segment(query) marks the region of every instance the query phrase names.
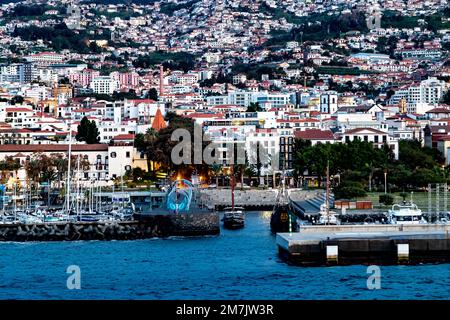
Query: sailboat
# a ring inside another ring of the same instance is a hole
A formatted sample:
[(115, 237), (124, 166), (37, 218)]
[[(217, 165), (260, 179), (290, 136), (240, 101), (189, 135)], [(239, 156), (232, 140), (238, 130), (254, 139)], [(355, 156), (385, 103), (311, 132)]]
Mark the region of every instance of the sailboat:
[(281, 182), (281, 186), (278, 192), (277, 199), (274, 208), (272, 212), (270, 225), (272, 233), (285, 232), (298, 232), (298, 226), (296, 217), (290, 203), (285, 184), (284, 173)]
[(325, 203), (320, 206), (319, 218), (317, 224), (330, 225), (336, 225), (340, 224), (340, 222), (338, 218), (336, 213), (334, 211), (330, 211), (330, 182), (329, 165), (329, 161), (327, 164), (327, 173), (326, 190)]
[(230, 207), (224, 208), (225, 212), (222, 220), (225, 228), (233, 230), (243, 228), (245, 224), (245, 218), (244, 209), (240, 207), (235, 207), (234, 191), (235, 183), (234, 170), (234, 166), (232, 163), (231, 168), (231, 188), (232, 206)]

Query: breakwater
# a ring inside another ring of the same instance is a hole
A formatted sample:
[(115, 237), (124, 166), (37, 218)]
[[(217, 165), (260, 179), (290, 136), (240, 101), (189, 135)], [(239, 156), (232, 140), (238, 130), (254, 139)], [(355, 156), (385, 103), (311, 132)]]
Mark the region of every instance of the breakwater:
[(138, 216), (132, 221), (74, 222), (60, 222), (25, 224), (17, 224), (13, 223), (0, 225), (0, 241), (16, 241), (20, 242), (29, 241), (64, 241), (87, 240), (132, 240), (159, 237), (216, 235), (220, 233), (219, 218), (218, 214), (213, 212), (204, 212), (192, 214), (144, 215)]

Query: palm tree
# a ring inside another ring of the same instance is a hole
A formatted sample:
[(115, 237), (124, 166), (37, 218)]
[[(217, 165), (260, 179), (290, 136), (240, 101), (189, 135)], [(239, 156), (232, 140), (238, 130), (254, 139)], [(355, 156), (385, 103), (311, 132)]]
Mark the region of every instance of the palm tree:
[(218, 187), (219, 181), (219, 177), (222, 172), (223, 166), (219, 164), (212, 164), (214, 165), (210, 166), (210, 170), (212, 174), (213, 177), (214, 175), (216, 182), (216, 187)]
[[(35, 185), (38, 183), (41, 173), (42, 167), (40, 162), (38, 158), (34, 157), (31, 158), (26, 162), (25, 166), (25, 170), (27, 174), (28, 180), (30, 184)], [(30, 188), (31, 190), (31, 186), (29, 186)]]
[(153, 162), (160, 162), (163, 158), (163, 153), (160, 149), (158, 145), (159, 135), (158, 131), (150, 127), (145, 134), (140, 134), (136, 135), (135, 142), (135, 147), (140, 151), (145, 153), (147, 162), (148, 171), (154, 171)]
[(4, 183), (6, 182), (10, 172), (12, 171), (16, 172), (16, 176), (17, 174), (17, 170), (19, 170), (21, 166), (19, 162), (11, 157), (6, 157), (4, 161), (0, 161), (0, 182)]
[(58, 183), (58, 188), (62, 187), (61, 186), (61, 181), (63, 180), (65, 172), (67, 171), (67, 159), (65, 159), (63, 155), (59, 154), (53, 154), (49, 155), (51, 156), (53, 160), (53, 164), (56, 170), (57, 179)]

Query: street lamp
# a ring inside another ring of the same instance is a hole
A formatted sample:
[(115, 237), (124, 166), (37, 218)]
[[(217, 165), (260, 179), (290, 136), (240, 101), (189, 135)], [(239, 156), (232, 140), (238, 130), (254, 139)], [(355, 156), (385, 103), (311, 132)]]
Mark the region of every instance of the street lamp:
[(387, 170), (384, 170), (384, 174), (385, 188), (385, 194), (387, 194)]

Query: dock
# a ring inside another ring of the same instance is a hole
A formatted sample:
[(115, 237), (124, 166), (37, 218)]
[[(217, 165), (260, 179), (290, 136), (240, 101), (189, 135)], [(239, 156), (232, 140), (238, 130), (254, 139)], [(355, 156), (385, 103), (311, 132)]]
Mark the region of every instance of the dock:
[(289, 263), (302, 266), (350, 265), (354, 264), (375, 264), (384, 265), (430, 263), (450, 263), (450, 224), (423, 224), (419, 225), (351, 225), (329, 226), (302, 226), (299, 233), (277, 233), (276, 242), (278, 247), (279, 255)]

